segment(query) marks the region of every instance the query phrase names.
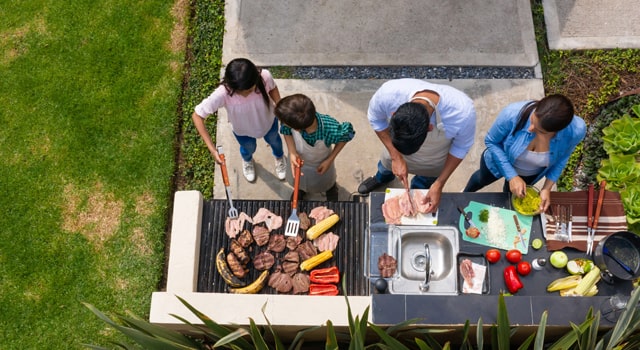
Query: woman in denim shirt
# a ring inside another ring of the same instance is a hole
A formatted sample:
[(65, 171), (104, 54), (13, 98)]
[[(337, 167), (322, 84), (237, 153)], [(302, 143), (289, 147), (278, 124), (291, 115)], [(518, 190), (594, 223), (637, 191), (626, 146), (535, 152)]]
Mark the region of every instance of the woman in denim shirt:
[(481, 159), (480, 169), (471, 176), (464, 190), (466, 192), (474, 192), (504, 177), (505, 179), (504, 192), (509, 191), (519, 197), (524, 197), (527, 185), (533, 184), (546, 177), (544, 184), (541, 190), (541, 209), (546, 210), (549, 205), (550, 191), (560, 176), (574, 149), (586, 135), (586, 126), (584, 120), (574, 114), (574, 109), (570, 100), (563, 95), (553, 94), (536, 101), (523, 101), (510, 104), (501, 111), (485, 138), (486, 147)]

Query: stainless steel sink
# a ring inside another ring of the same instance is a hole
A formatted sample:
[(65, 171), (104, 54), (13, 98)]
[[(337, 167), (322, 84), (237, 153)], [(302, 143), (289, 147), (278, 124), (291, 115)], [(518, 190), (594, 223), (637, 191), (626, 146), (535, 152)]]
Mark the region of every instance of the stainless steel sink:
[[(394, 253), (398, 263), (396, 274), (389, 280), (389, 292), (394, 294), (458, 295), (456, 257), (459, 250), (458, 231), (455, 227), (445, 226), (390, 226), (389, 251)], [(427, 269), (430, 271), (427, 279)]]

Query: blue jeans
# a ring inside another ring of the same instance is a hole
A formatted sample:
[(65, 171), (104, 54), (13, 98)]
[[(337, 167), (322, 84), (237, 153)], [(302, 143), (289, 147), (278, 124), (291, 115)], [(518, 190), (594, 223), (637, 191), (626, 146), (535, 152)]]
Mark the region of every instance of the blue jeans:
[[(485, 161), (484, 154), (485, 150), (481, 156), (480, 169), (473, 173), (465, 187), (463, 192), (475, 192), (491, 184), (501, 178), (495, 177), (488, 168)], [(535, 181), (539, 175), (532, 175), (530, 176), (519, 176), (524, 180), (527, 185), (532, 185)], [(505, 180), (503, 187), (503, 192), (510, 192), (509, 183)]]
[[(273, 125), (264, 137), (264, 139), (271, 147), (273, 156), (277, 158), (283, 157), (284, 153), (282, 140), (278, 131), (278, 119), (274, 118)], [(240, 136), (233, 133), (240, 146), (240, 153), (243, 160), (247, 162), (251, 160), (253, 154), (256, 150), (257, 145), (256, 138), (245, 136)]]
[[(438, 177), (428, 177), (417, 175), (415, 175), (412, 179), (410, 183), (410, 189), (429, 189), (430, 187), (435, 181)], [(380, 183), (387, 183), (395, 179), (395, 176), (392, 171), (388, 169), (383, 166), (381, 160), (378, 163), (378, 170), (375, 176), (376, 180)]]

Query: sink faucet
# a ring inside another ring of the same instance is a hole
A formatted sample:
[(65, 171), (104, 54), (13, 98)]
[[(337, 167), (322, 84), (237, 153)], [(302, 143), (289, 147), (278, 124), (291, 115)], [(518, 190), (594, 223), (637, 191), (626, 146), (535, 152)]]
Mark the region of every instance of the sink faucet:
[(426, 272), (425, 281), (421, 283), (419, 287), (422, 292), (426, 292), (429, 290), (429, 286), (431, 271), (431, 260), (429, 246), (427, 243), (424, 243), (425, 255), (425, 274)]

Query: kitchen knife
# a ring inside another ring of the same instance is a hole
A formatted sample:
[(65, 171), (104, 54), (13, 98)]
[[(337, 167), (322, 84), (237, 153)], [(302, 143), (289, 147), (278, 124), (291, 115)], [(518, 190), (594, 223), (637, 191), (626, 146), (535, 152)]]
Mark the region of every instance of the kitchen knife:
[(525, 250), (527, 249), (527, 245), (525, 242), (523, 234), (520, 227), (519, 222), (517, 215), (513, 215), (514, 220), (519, 237), (523, 246), (524, 251)]
[(467, 223), (470, 227), (477, 227), (473, 222), (472, 220), (468, 218), (467, 214), (459, 205), (457, 208), (458, 210), (462, 215)]

